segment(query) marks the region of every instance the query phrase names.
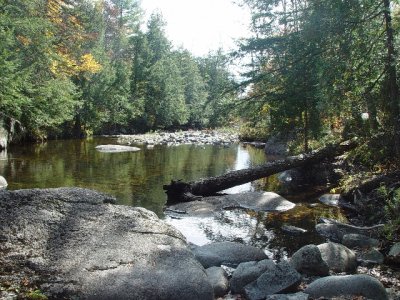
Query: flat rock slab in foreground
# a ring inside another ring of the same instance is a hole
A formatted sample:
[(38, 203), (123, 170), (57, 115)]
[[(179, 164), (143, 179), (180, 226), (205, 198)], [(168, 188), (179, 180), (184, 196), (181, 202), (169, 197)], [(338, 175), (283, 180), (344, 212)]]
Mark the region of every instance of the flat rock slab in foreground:
[(102, 152), (110, 153), (127, 152), (135, 152), (140, 150), (141, 149), (137, 147), (118, 145), (99, 145), (95, 147), (97, 151)]
[(21, 277), (36, 278), (41, 291), (51, 298), (108, 299), (213, 299), (213, 290), (204, 270), (187, 247), (183, 237), (179, 232), (159, 219), (155, 214), (145, 209), (104, 204), (114, 199), (91, 190), (71, 188), (60, 189), (5, 191), (0, 191), (0, 265), (4, 272), (0, 276), (0, 284), (15, 277), (6, 275), (8, 269)]

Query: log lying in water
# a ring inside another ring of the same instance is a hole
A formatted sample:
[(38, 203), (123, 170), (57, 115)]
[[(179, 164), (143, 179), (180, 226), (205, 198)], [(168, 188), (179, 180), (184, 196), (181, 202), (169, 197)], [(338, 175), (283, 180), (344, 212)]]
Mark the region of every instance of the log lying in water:
[(315, 164), (328, 159), (332, 159), (356, 147), (358, 144), (355, 139), (341, 143), (330, 145), (326, 147), (307, 154), (303, 154), (296, 156), (292, 156), (285, 159), (273, 161), (256, 167), (229, 172), (223, 175), (209, 178), (194, 182), (171, 181), (171, 184), (162, 186), (167, 194), (168, 198), (167, 203), (170, 204), (174, 203), (194, 200), (203, 196), (211, 196), (220, 191), (278, 173), (290, 169)]

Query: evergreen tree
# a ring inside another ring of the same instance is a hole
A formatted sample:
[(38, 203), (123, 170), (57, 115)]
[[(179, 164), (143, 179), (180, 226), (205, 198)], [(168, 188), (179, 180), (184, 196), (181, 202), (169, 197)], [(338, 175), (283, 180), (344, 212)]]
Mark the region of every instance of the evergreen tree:
[(177, 62), (179, 67), (184, 84), (184, 92), (185, 102), (188, 112), (189, 110), (188, 126), (193, 127), (203, 127), (207, 125), (209, 121), (205, 113), (206, 109), (207, 93), (205, 81), (201, 75), (198, 63), (187, 50), (180, 50), (173, 53), (174, 58)]
[(346, 134), (360, 134), (364, 127), (360, 114), (369, 112), (371, 130), (378, 130), (378, 125), (384, 130), (391, 130), (395, 141), (397, 140), (396, 129), (398, 117), (398, 91), (394, 59), (395, 51), (395, 37), (391, 20), (391, 9), (394, 4), (389, 1), (318, 1), (314, 0), (272, 1), (247, 0), (246, 3), (253, 9), (253, 30), (257, 36), (246, 41), (241, 48), (242, 52), (253, 56), (253, 71), (249, 73), (249, 82), (253, 83), (251, 98), (259, 103), (257, 110), (267, 111), (271, 129), (284, 132), (289, 127), (302, 129), (305, 150), (308, 150), (308, 138), (318, 138), (325, 128), (339, 126), (345, 129)]

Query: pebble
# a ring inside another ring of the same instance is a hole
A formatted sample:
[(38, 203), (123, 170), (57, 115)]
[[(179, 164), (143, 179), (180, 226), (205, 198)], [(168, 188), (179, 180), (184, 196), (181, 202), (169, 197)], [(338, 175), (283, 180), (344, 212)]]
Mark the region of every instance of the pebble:
[(203, 131), (191, 131), (171, 132), (173, 133), (166, 132), (152, 133), (137, 135), (118, 135), (118, 144), (125, 144), (129, 145), (134, 144), (139, 145), (143, 144), (148, 145), (166, 145), (171, 146), (183, 144), (189, 144), (204, 145), (208, 144), (217, 145), (228, 145), (233, 143), (238, 142), (238, 136), (239, 135), (227, 132), (202, 130)]

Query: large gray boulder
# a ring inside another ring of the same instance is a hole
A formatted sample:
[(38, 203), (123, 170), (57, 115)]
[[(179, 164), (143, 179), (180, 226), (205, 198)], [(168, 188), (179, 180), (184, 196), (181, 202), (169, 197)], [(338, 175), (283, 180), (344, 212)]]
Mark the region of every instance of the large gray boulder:
[(34, 272), (41, 291), (51, 298), (112, 299), (213, 299), (213, 290), (204, 269), (197, 261), (191, 251), (187, 248), (185, 240), (178, 231), (161, 220), (153, 213), (145, 209), (108, 204), (116, 200), (91, 190), (72, 188), (58, 188), (60, 189), (5, 191), (0, 191), (0, 266), (20, 274), (21, 278)]
[(262, 260), (267, 258), (266, 254), (260, 249), (252, 246), (245, 245), (240, 243), (232, 242), (217, 242), (198, 247), (193, 250), (193, 252), (200, 263), (206, 268), (213, 266), (218, 266), (225, 265), (235, 267), (243, 262), (253, 261), (257, 261)]
[(261, 275), (258, 279), (251, 283), (245, 286), (245, 294), (247, 299), (252, 300), (256, 300), (265, 299), (267, 296), (275, 294), (289, 292), (300, 284), (301, 280), (301, 275), (284, 260), (276, 265), (274, 269), (269, 269)]
[(275, 264), (271, 259), (267, 259), (256, 262), (254, 261), (241, 263), (236, 269), (232, 275), (230, 282), (231, 288), (232, 293), (240, 294), (244, 294), (244, 287), (248, 284), (256, 280), (262, 274), (269, 269), (275, 269)]
[(329, 242), (330, 243), (319, 244), (318, 247), (321, 253), (322, 258), (327, 264), (332, 271), (340, 273), (340, 272), (355, 273), (357, 266), (357, 260), (356, 256), (354, 252), (343, 245), (335, 243)]
[(306, 245), (301, 248), (292, 255), (290, 262), (291, 266), (295, 268), (299, 273), (310, 275), (325, 276), (329, 275), (329, 267), (326, 262), (322, 258), (321, 253), (319, 249), (316, 245)]
[(318, 279), (310, 284), (303, 292), (309, 294), (313, 299), (326, 298), (330, 298), (348, 296), (354, 297), (363, 296), (368, 299), (377, 300), (385, 300), (389, 298), (383, 285), (376, 279), (367, 275), (347, 275), (345, 276), (331, 276)]

